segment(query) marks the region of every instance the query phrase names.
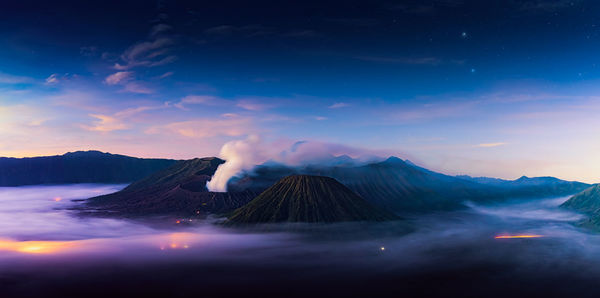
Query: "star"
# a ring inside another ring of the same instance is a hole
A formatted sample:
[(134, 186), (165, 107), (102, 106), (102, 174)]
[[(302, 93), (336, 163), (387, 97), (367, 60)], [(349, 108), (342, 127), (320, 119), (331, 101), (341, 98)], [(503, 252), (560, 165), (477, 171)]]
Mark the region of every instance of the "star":
[(461, 35), (462, 38), (467, 38), (467, 33), (466, 32), (462, 32)]
[(473, 68), (471, 68), (470, 71), (471, 73), (475, 73), (477, 71)]

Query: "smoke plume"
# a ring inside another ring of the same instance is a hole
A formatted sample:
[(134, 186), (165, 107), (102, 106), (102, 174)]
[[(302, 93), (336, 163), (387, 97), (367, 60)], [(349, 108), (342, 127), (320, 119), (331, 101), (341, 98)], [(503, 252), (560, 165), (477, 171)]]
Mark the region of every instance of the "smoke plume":
[(334, 158), (342, 155), (346, 155), (351, 158), (354, 163), (362, 163), (382, 159), (378, 156), (385, 156), (390, 154), (381, 151), (365, 150), (343, 145), (312, 141), (300, 141), (280, 140), (273, 142), (264, 142), (257, 136), (253, 135), (244, 140), (231, 141), (225, 144), (221, 149), (219, 157), (227, 161), (218, 167), (211, 180), (207, 184), (208, 191), (219, 192), (227, 192), (227, 184), (230, 179), (243, 171), (251, 170), (257, 165), (270, 161), (291, 166), (297, 166), (309, 164), (318, 164), (325, 165)]

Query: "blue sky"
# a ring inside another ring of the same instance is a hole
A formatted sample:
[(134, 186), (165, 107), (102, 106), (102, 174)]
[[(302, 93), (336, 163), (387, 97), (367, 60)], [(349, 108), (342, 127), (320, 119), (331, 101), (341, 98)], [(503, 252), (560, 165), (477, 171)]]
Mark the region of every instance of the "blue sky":
[(596, 182), (600, 166), (598, 72), (600, 37), (599, 4), (592, 1), (442, 1), (328, 1), (187, 3), (183, 1), (53, 2), (20, 1), (2, 6), (0, 20), (0, 156), (33, 156), (94, 149), (138, 156), (185, 158), (218, 154), (223, 143), (256, 135), (271, 143), (291, 143), (301, 140), (345, 145), (357, 152), (399, 155), (433, 169), (452, 174), (486, 175), (507, 178), (542, 175)]

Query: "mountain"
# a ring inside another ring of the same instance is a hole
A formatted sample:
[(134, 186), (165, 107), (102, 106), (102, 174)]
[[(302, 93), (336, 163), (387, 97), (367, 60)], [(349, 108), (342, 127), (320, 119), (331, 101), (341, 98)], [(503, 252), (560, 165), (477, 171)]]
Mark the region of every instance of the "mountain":
[(510, 198), (530, 198), (568, 195), (582, 190), (590, 185), (574, 182), (563, 182), (555, 178), (523, 178), (513, 181), (504, 182), (505, 186), (487, 184), (442, 174), (408, 163), (397, 157), (391, 157), (384, 161), (358, 165), (349, 164), (347, 157), (341, 157), (339, 165), (312, 165), (292, 167), (272, 162), (268, 162), (229, 180), (227, 193), (213, 193), (208, 191), (205, 185), (220, 164), (225, 161), (215, 158), (202, 158), (178, 162), (170, 167), (136, 182), (119, 192), (91, 199), (87, 202), (90, 207), (125, 215), (167, 214), (224, 213), (239, 208), (276, 183), (282, 178), (292, 175), (326, 176), (335, 179), (362, 198), (375, 206), (395, 213), (410, 212), (426, 212), (438, 210), (453, 210), (465, 207), (465, 201), (472, 201), (480, 203), (495, 202)]
[(587, 214), (589, 217), (585, 220), (579, 223), (584, 226), (592, 228), (596, 230), (600, 230), (600, 185), (595, 185), (579, 193), (572, 197), (561, 205), (561, 207), (573, 210)]
[(542, 178), (545, 183), (539, 183), (541, 179), (535, 178), (519, 179), (510, 187), (504, 187), (441, 174), (415, 165), (393, 156), (384, 161), (371, 163), (359, 166), (318, 166), (290, 167), (282, 165), (265, 165), (256, 167), (253, 171), (244, 174), (231, 180), (228, 187), (237, 191), (251, 189), (256, 192), (260, 192), (270, 186), (283, 177), (296, 174), (315, 175), (325, 176), (334, 178), (366, 200), (379, 207), (395, 212), (405, 212), (441, 210), (450, 210), (464, 207), (464, 201), (473, 201), (481, 203), (498, 201), (510, 198), (535, 198), (551, 196), (561, 196), (576, 193), (590, 186), (584, 183), (572, 182), (558, 183), (557, 180)]
[(58, 156), (53, 156), (26, 158), (0, 158), (0, 186), (11, 186), (45, 184), (97, 183), (127, 183), (138, 180), (150, 174), (174, 164), (176, 160), (160, 159), (145, 159), (92, 151), (77, 151)]
[(480, 177), (472, 177), (464, 175), (456, 177), (466, 180), (473, 181), (482, 184), (489, 185), (504, 189), (508, 193), (515, 197), (528, 197), (537, 196), (541, 197), (560, 196), (572, 195), (590, 187), (590, 184), (572, 181), (567, 181), (552, 177), (531, 177), (523, 176), (515, 180), (505, 180), (496, 178)]
[(284, 222), (329, 222), (364, 221), (381, 221), (397, 219), (395, 215), (374, 207), (359, 196), (333, 178), (321, 176), (297, 175), (292, 175), (278, 181), (245, 206), (238, 209), (228, 218), (231, 223), (261, 223)]
[(120, 215), (147, 215), (170, 214), (186, 215), (228, 212), (246, 204), (259, 194), (249, 190), (237, 192), (218, 193), (210, 192), (206, 189), (206, 184), (223, 160), (213, 157), (180, 161), (168, 168), (153, 174), (139, 181), (133, 183), (124, 189), (115, 193), (92, 198), (87, 200), (87, 206), (97, 211), (105, 211)]
[(572, 197), (561, 205), (561, 207), (572, 209), (581, 212), (591, 214), (595, 214), (597, 213), (600, 217), (600, 185), (595, 185), (579, 193)]

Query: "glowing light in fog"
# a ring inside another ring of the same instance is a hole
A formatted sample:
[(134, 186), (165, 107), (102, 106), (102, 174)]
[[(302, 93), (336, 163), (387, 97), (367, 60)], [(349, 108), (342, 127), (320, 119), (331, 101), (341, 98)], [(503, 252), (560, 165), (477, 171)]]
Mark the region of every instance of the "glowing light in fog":
[(539, 238), (544, 237), (543, 235), (529, 234), (521, 234), (517, 235), (500, 235), (493, 237), (496, 239), (512, 239), (529, 238)]
[(75, 246), (75, 242), (61, 241), (25, 241), (3, 240), (0, 239), (0, 250), (14, 251), (17, 252), (35, 254), (48, 254), (60, 252), (66, 250)]

